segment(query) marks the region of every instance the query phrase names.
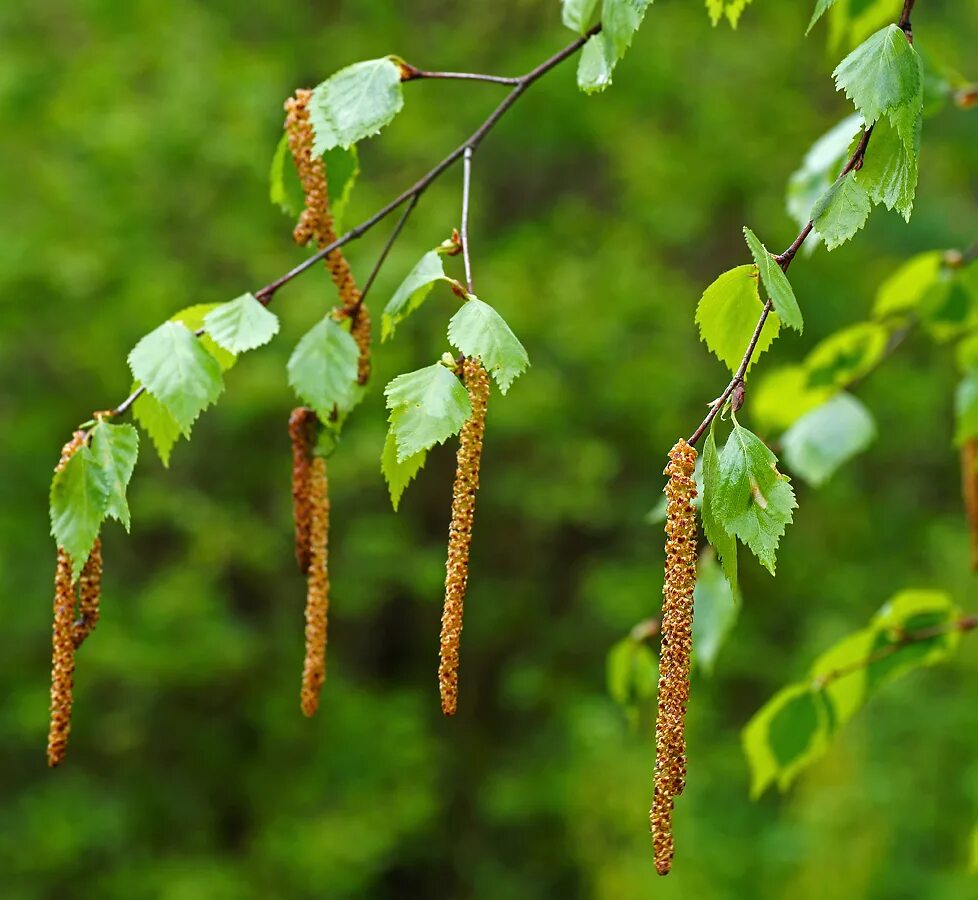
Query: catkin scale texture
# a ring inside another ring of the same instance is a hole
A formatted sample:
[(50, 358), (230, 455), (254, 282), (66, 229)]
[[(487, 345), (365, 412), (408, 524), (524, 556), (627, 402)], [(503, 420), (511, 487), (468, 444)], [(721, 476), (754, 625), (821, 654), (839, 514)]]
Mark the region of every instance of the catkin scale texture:
[(447, 716), (453, 715), (457, 708), (459, 659), (464, 600), (467, 586), (470, 549), (489, 392), (489, 377), (479, 360), (467, 359), (463, 365), (463, 378), (469, 394), (472, 414), (461, 429), (454, 486), (446, 572), (445, 594), (441, 628), (438, 676), (442, 711)]
[(310, 471), (313, 455), (314, 430), (316, 422), (316, 416), (312, 409), (300, 407), (292, 411), (288, 425), (292, 452), (292, 492), (295, 529), (295, 554), (300, 571), (304, 574), (308, 573), (311, 559), (310, 546), (311, 508), (308, 494)]
[(317, 455), (310, 464), (308, 486), (308, 498), (310, 509), (310, 561), (307, 577), (307, 595), (305, 615), (305, 657), (302, 677), (301, 706), (304, 715), (311, 717), (318, 708), (321, 689), (325, 679), (326, 653), (329, 597), (328, 556), (329, 508), (326, 461)]
[(689, 695), (690, 658), (692, 645), (693, 598), (696, 580), (696, 549), (697, 539), (696, 516), (692, 501), (697, 494), (693, 477), (697, 452), (682, 439), (673, 447), (665, 473), (670, 477), (666, 488), (667, 506), (665, 568), (656, 732), (656, 761), (650, 822), (656, 871), (662, 876), (669, 872), (674, 852), (672, 817), (675, 797), (683, 792), (686, 776), (685, 718)]

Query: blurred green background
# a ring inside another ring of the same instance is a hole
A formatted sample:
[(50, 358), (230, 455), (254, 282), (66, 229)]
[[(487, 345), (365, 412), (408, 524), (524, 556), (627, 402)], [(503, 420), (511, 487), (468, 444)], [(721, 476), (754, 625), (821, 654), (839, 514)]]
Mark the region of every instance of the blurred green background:
[[(128, 392), (127, 350), (176, 309), (253, 290), (302, 259), (287, 222), (267, 201), (267, 173), (288, 93), (356, 60), (396, 52), (419, 67), (521, 73), (570, 40), (554, 1), (502, 0), (494, 3), (37, 0), (0, 6), (0, 414), (0, 590), (0, 897), (231, 900), (242, 898), (972, 898), (978, 883), (967, 871), (971, 829), (978, 818), (978, 663), (971, 637), (952, 664), (912, 675), (876, 697), (789, 793), (750, 802), (739, 729), (765, 700), (903, 586), (946, 588), (965, 609), (976, 610), (953, 438), (953, 363), (917, 336), (859, 391), (879, 422), (878, 442), (817, 493), (799, 484), (800, 511), (782, 544), (776, 581), (743, 553), (744, 612), (710, 679), (695, 677), (690, 715), (690, 783), (676, 814), (677, 861), (667, 880), (654, 876), (647, 826), (653, 757), (649, 717), (633, 730), (604, 690), (607, 648), (660, 606), (662, 537), (645, 516), (660, 495), (665, 452), (697, 423), (727, 376), (698, 340), (692, 316), (701, 291), (722, 270), (747, 261), (742, 224), (779, 249), (797, 232), (784, 211), (784, 184), (813, 140), (850, 110), (829, 76), (847, 46), (827, 53), (824, 27), (805, 40), (809, 3), (755, 0), (736, 31), (712, 27), (699, 1), (659, 0), (605, 96), (579, 95), (571, 62), (535, 85), (477, 153), (472, 232), (476, 286), (522, 336), (533, 366), (506, 397), (491, 401), (464, 635), (460, 714), (441, 719), (435, 675), (454, 449), (439, 448), (394, 515), (378, 467), (386, 424), (380, 385), (442, 353), (451, 298), (439, 293), (377, 353), (374, 386), (331, 463), (333, 584), (327, 685), (319, 717), (307, 722), (298, 712), (304, 586), (292, 560), (285, 362), (296, 341), (334, 299), (324, 271), (306, 276), (275, 298), (283, 333), (229, 372), (227, 393), (163, 470), (147, 438), (130, 492), (134, 532), (106, 529), (103, 622), (79, 655), (70, 758), (59, 771), (45, 769), (53, 553), (45, 493), (60, 446), (77, 423)], [(866, 315), (880, 279), (917, 250), (965, 246), (978, 239), (978, 114), (947, 110), (926, 123), (918, 204), (910, 227), (884, 210), (845, 248), (798, 261), (791, 274), (808, 323), (804, 338), (785, 331), (757, 371), (800, 359), (819, 338)], [(502, 96), (494, 85), (411, 83), (398, 121), (360, 149), (363, 172), (348, 220), (362, 219), (461, 141)], [(455, 168), (426, 195), (375, 287), (374, 316), (414, 261), (458, 224), (460, 172)], [(977, 67), (978, 1), (927, 0), (914, 16), (918, 46), (954, 68)], [(385, 236), (381, 228), (348, 250), (362, 279)]]

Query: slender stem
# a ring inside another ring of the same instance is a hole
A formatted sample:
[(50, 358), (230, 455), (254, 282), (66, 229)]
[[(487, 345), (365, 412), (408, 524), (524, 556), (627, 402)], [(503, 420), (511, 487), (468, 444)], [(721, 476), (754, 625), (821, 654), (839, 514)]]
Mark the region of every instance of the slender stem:
[(472, 147), (467, 147), (464, 154), (462, 212), (460, 233), (466, 281), (469, 293), (474, 295), (469, 236), (469, 217), (473, 151)]
[(909, 42), (913, 44), (913, 33), (910, 19), (916, 0), (904, 0), (904, 6), (899, 20), (898, 25), (905, 33)]
[(387, 240), (365, 283), (357, 303), (357, 309), (362, 305), (387, 257), (406, 224), (408, 219), (420, 200), (420, 194), (413, 197), (402, 214)]
[(429, 71), (410, 69), (407, 76), (401, 80), (406, 81), (424, 79), (455, 80), (484, 82), (504, 85), (517, 85), (520, 81), (520, 77), (507, 77), (476, 73)]

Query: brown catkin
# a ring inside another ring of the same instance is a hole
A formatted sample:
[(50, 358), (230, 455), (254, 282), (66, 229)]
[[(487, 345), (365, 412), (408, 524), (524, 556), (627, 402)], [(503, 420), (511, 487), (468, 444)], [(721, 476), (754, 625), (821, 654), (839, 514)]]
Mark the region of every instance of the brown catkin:
[(663, 876), (670, 871), (674, 850), (671, 820), (675, 797), (683, 792), (686, 777), (685, 718), (689, 694), (690, 657), (692, 645), (693, 598), (696, 579), (696, 519), (692, 502), (697, 494), (693, 475), (697, 453), (686, 441), (680, 440), (669, 453), (670, 461), (665, 470), (669, 480), (666, 488), (667, 510), (662, 626), (656, 731), (656, 758), (653, 799), (650, 816), (655, 866), (658, 873)]
[[(329, 208), (327, 171), (322, 157), (313, 155), (314, 133), (310, 120), (308, 107), (312, 94), (312, 90), (300, 89), (285, 102), (286, 117), (285, 126), (289, 148), (305, 195), (305, 207), (292, 234), (297, 243), (304, 245), (314, 239), (320, 250), (337, 240), (334, 220)], [(350, 267), (342, 252), (337, 248), (326, 256), (325, 264), (338, 291), (342, 307), (338, 315), (352, 319), (352, 332), (360, 349), (358, 372), (358, 383), (364, 384), (368, 381), (371, 369), (370, 354), (371, 337), (369, 312), (362, 300)]]
[(973, 438), (965, 441), (961, 449), (962, 491), (971, 534), (972, 554), (972, 567), (978, 572), (978, 439)]
[(101, 540), (97, 538), (79, 578), (78, 595), (78, 617), (74, 624), (73, 639), (75, 649), (79, 648), (96, 627), (100, 617), (100, 602), (102, 579), (102, 563)]
[(329, 504), (326, 464), (322, 457), (315, 456), (310, 463), (307, 494), (310, 510), (310, 563), (307, 575), (307, 597), (305, 615), (305, 657), (302, 680), (301, 707), (304, 715), (311, 717), (317, 710), (322, 686), (325, 679), (325, 663), (329, 599), (328, 560)]
[(463, 365), (463, 374), (473, 413), (461, 430), (453, 492), (452, 513), (449, 535), (445, 592), (440, 641), (439, 683), (442, 712), (448, 716), (454, 715), (457, 708), (459, 655), (464, 601), (467, 583), (472, 530), (489, 392), (489, 377), (479, 360), (466, 359)]
[(295, 532), (295, 552), (300, 571), (304, 574), (308, 573), (310, 564), (310, 540), (311, 508), (308, 494), (310, 469), (313, 457), (314, 430), (317, 417), (311, 408), (299, 407), (292, 411), (289, 421), (289, 434), (291, 442), (293, 463), (292, 474), (292, 491)]

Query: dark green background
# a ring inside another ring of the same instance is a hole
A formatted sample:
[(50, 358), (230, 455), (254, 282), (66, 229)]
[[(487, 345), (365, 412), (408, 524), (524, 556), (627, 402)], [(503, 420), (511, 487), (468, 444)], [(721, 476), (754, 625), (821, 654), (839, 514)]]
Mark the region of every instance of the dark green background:
[[(744, 613), (710, 680), (695, 678), (690, 716), (690, 783), (676, 813), (677, 864), (666, 881), (654, 876), (647, 826), (653, 751), (647, 718), (635, 732), (604, 692), (607, 648), (660, 605), (662, 536), (644, 517), (658, 499), (666, 450), (698, 422), (726, 375), (698, 341), (692, 316), (701, 291), (723, 269), (749, 261), (740, 228), (748, 222), (770, 247), (785, 247), (796, 231), (783, 210), (783, 186), (813, 139), (850, 110), (829, 76), (846, 47), (827, 53), (823, 28), (805, 40), (809, 3), (754, 0), (737, 32), (713, 27), (695, 0), (659, 0), (606, 95), (588, 99), (575, 90), (572, 62), (533, 87), (476, 155), (472, 234), (477, 292), (505, 315), (528, 349), (533, 368), (490, 408), (464, 639), (460, 715), (440, 718), (435, 672), (453, 448), (438, 449), (394, 516), (378, 468), (385, 426), (380, 384), (441, 354), (452, 298), (443, 290), (376, 355), (376, 379), (331, 465), (333, 586), (328, 681), (316, 720), (298, 714), (304, 586), (292, 560), (285, 362), (297, 339), (334, 299), (324, 272), (310, 274), (275, 298), (283, 333), (228, 374), (226, 394), (164, 471), (146, 439), (131, 490), (133, 535), (108, 527), (103, 622), (79, 655), (70, 759), (54, 773), (44, 767), (54, 546), (48, 535), (46, 487), (60, 447), (76, 423), (128, 392), (126, 353), (141, 336), (184, 305), (225, 300), (260, 286), (304, 257), (290, 241), (290, 225), (267, 201), (267, 167), (280, 132), (284, 96), (355, 60), (396, 52), (420, 67), (521, 73), (568, 41), (556, 2), (250, 2), (9, 0), (0, 7), (0, 472), (0, 897), (201, 900), (252, 898), (971, 898), (978, 890), (966, 864), (978, 806), (978, 663), (968, 638), (954, 663), (910, 676), (872, 701), (790, 793), (751, 803), (738, 732), (755, 710), (836, 638), (862, 625), (892, 592), (908, 585), (946, 588), (967, 609), (976, 609), (952, 438), (953, 367), (948, 353), (917, 336), (860, 390), (881, 428), (878, 442), (818, 493), (799, 485), (800, 510), (782, 545), (776, 581), (743, 554)], [(800, 359), (819, 338), (868, 314), (876, 286), (892, 267), (919, 250), (967, 245), (978, 237), (978, 114), (949, 110), (927, 121), (917, 208), (911, 226), (881, 210), (846, 248), (798, 261), (791, 275), (808, 323), (803, 339), (786, 331), (757, 370)], [(369, 214), (469, 134), (506, 90), (491, 85), (407, 84), (406, 109), (382, 137), (365, 143), (351, 222)], [(375, 312), (417, 258), (458, 224), (460, 172), (452, 170), (425, 198), (376, 286)], [(923, 0), (915, 17), (918, 47), (977, 77), (978, 3)], [(384, 237), (379, 230), (348, 251), (362, 278)]]

